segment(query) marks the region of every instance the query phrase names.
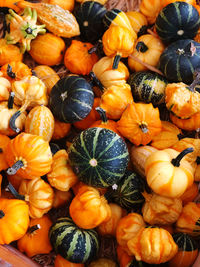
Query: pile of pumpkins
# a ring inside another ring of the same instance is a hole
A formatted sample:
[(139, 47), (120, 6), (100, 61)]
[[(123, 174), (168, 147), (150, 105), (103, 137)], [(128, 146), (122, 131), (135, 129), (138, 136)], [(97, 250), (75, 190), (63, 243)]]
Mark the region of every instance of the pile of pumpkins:
[[(198, 239), (200, 235), (200, 205), (198, 201), (200, 174), (200, 7), (195, 0), (142, 0), (138, 11), (106, 10), (105, 1), (77, 1), (74, 8), (74, 1), (52, 0), (33, 3), (24, 1), (8, 0), (2, 7), (5, 13), (5, 34), (0, 40), (0, 169), (1, 192), (0, 203), (0, 244), (9, 244), (15, 241), (18, 250), (30, 257), (40, 254), (48, 254), (53, 250), (56, 254), (55, 267), (67, 266), (88, 267), (104, 266), (113, 267), (155, 266), (186, 267), (192, 266), (198, 255)], [(98, 258), (101, 237), (111, 236), (115, 239), (118, 262), (107, 258)], [(52, 221), (48, 212), (65, 207), (68, 215)], [(24, 60), (27, 55), (36, 63), (32, 69)], [(60, 64), (63, 68), (60, 72), (54, 71)], [(163, 119), (167, 113), (167, 120)]]

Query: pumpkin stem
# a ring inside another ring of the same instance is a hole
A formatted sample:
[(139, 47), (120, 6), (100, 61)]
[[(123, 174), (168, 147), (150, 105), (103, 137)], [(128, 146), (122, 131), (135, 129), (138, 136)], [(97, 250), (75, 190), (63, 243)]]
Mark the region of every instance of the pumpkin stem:
[(28, 228), (27, 233), (30, 234), (34, 233), (36, 231), (41, 228), (40, 224), (35, 224), (37, 225), (33, 225), (33, 226)]
[(143, 133), (147, 133), (148, 131), (148, 127), (146, 123), (143, 123), (139, 124), (139, 126)]
[(112, 69), (117, 69), (121, 58), (121, 54), (120, 56), (119, 54), (115, 56), (114, 59), (112, 67)]
[(24, 164), (22, 160), (19, 160), (15, 162), (12, 166), (13, 167), (8, 168), (6, 172), (7, 172), (8, 175), (12, 175), (16, 174), (17, 171), (24, 166)]
[(136, 46), (136, 50), (139, 52), (145, 53), (148, 49), (147, 45), (143, 42), (138, 42)]
[(102, 47), (102, 41), (99, 40), (95, 45), (88, 50), (88, 54), (91, 54), (95, 52), (101, 47)]
[(12, 70), (12, 66), (9, 64), (8, 63), (7, 70), (7, 74), (9, 77), (14, 79), (15, 77), (16, 79), (16, 75)]
[(106, 111), (100, 107), (96, 107), (95, 109), (100, 115), (101, 119), (103, 123), (107, 123), (108, 120), (106, 115)]
[(2, 211), (4, 210), (0, 210), (0, 219), (4, 217), (5, 215), (6, 214)]
[(25, 196), (18, 193), (11, 183), (9, 182), (8, 186), (7, 187), (12, 194), (13, 194), (15, 198), (22, 200), (25, 200)]
[(191, 83), (189, 87), (186, 88), (193, 92), (197, 91), (195, 89), (195, 87), (199, 84), (200, 78), (200, 71), (198, 70), (197, 69), (194, 73), (195, 78), (194, 79), (192, 83)]
[(8, 109), (13, 109), (14, 99), (15, 93), (14, 92), (10, 92), (9, 98), (8, 101)]
[(192, 153), (194, 150), (192, 147), (190, 148), (188, 148), (184, 150), (180, 153), (179, 153), (177, 157), (171, 160), (171, 162), (175, 167), (179, 167), (180, 166), (180, 162), (184, 156), (188, 154), (188, 153)]
[(104, 87), (100, 81), (96, 76), (94, 73), (94, 72), (91, 71), (89, 74), (89, 75), (92, 80), (99, 88), (102, 92), (104, 91)]

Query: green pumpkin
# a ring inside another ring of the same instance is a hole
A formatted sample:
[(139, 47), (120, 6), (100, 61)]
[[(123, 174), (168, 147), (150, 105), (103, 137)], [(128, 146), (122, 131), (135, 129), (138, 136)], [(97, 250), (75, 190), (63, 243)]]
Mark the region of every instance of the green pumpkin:
[(165, 97), (165, 89), (168, 83), (167, 79), (164, 77), (156, 73), (148, 71), (140, 71), (142, 72), (137, 72), (133, 73), (129, 76), (128, 83), (131, 87), (133, 97), (135, 101), (137, 101), (147, 103), (151, 103), (156, 106), (162, 103), (164, 103)]
[(89, 128), (81, 132), (72, 142), (68, 150), (69, 162), (73, 170), (80, 180), (86, 184), (96, 187), (106, 188), (113, 185), (118, 183), (123, 176), (127, 167), (129, 159), (129, 155), (127, 146), (123, 139), (119, 135), (112, 131), (104, 128), (95, 127), (93, 128)]
[(190, 39), (185, 39), (187, 40), (179, 40), (169, 45), (163, 52), (160, 57), (158, 67), (163, 73), (167, 79), (168, 81), (175, 82), (182, 82), (188, 84), (192, 83), (195, 70), (196, 70), (200, 68), (200, 43), (196, 42), (195, 41)]
[(60, 255), (67, 260), (74, 263), (84, 263), (90, 261), (96, 257), (99, 249), (99, 244), (98, 235), (96, 231), (92, 229), (87, 230), (79, 228), (72, 220), (71, 218), (66, 217), (64, 218), (59, 218), (51, 227), (49, 231), (49, 238), (53, 248), (56, 253)]
[(166, 5), (168, 6), (164, 7), (158, 15), (156, 19), (155, 25), (156, 31), (160, 38), (165, 44), (169, 44), (175, 41), (183, 39), (193, 39), (197, 33), (200, 26), (200, 19), (199, 14), (196, 8), (192, 6), (192, 5), (182, 1), (178, 2), (179, 1)]
[(53, 87), (50, 94), (49, 101), (49, 106), (52, 112), (56, 119), (63, 122), (67, 123), (71, 123), (79, 121), (83, 119), (88, 115), (92, 108), (94, 100), (94, 94), (91, 85), (82, 77), (78, 75), (68, 75), (68, 76), (59, 80)]

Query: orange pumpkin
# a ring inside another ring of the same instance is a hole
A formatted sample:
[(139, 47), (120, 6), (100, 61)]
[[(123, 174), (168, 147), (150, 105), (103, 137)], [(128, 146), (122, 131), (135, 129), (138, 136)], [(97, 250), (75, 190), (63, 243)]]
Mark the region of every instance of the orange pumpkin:
[(0, 56), (0, 66), (1, 66), (10, 62), (11, 61), (22, 61), (23, 59), (23, 55), (20, 51), (20, 48), (18, 46), (10, 44), (7, 44), (6, 40), (2, 38), (1, 40), (0, 38), (0, 47), (1, 51)]
[(11, 82), (12, 82), (16, 80), (20, 80), (24, 77), (32, 75), (31, 69), (25, 64), (23, 62), (17, 61), (9, 61), (9, 63), (5, 64), (1, 67), (1, 72), (2, 72), (4, 77), (6, 78)]
[(182, 201), (184, 207), (188, 202), (190, 202), (194, 201), (194, 199), (198, 196), (199, 192), (198, 188), (198, 184), (194, 182), (180, 197), (180, 198)]
[(141, 12), (137, 11), (130, 11), (126, 12), (126, 14), (127, 15), (133, 29), (137, 34), (139, 36), (144, 33), (147, 28), (147, 24), (148, 25), (147, 19)]
[(146, 17), (149, 24), (154, 24), (156, 20), (156, 18), (160, 11), (162, 7), (162, 1), (158, 0), (142, 0), (140, 3), (139, 9), (142, 14)]
[(10, 142), (10, 138), (8, 136), (1, 134), (0, 135), (0, 171), (5, 170), (9, 167), (7, 162), (5, 158), (5, 149), (9, 143)]
[(52, 140), (55, 140), (60, 139), (68, 135), (71, 129), (71, 124), (69, 123), (61, 122), (57, 120), (55, 120), (54, 123), (54, 131), (52, 136)]
[(62, 257), (62, 256), (58, 254), (58, 256), (57, 254), (55, 259), (54, 266), (55, 267), (84, 267), (84, 264), (78, 263), (74, 263), (70, 262)]
[(158, 108), (154, 108), (152, 104), (137, 103), (131, 102), (133, 103), (129, 104), (123, 113), (119, 121), (117, 122), (118, 126), (117, 128), (121, 134), (134, 144), (137, 146), (143, 144), (141, 145), (146, 145), (152, 140), (153, 136), (157, 135), (161, 130), (162, 128), (161, 120), (160, 119), (159, 112)]
[(117, 248), (116, 250), (117, 254), (117, 258), (120, 265), (120, 267), (127, 267), (130, 262), (134, 259), (134, 256), (132, 256), (128, 255), (128, 254), (124, 249), (122, 246), (118, 245), (117, 244)]
[(58, 208), (64, 205), (66, 205), (70, 203), (73, 197), (73, 193), (72, 195), (71, 191), (61, 191), (56, 189), (55, 188), (54, 193), (53, 208)]
[(9, 99), (9, 95), (11, 91), (11, 84), (8, 79), (7, 79), (1, 76), (4, 74), (1, 71), (0, 73), (0, 101), (8, 100)]
[(73, 11), (75, 2), (75, 0), (66, 0), (68, 1), (64, 0), (43, 0), (40, 2), (44, 3), (48, 3), (53, 5), (57, 5), (61, 7), (66, 10)]
[(200, 112), (198, 112), (196, 113), (189, 118), (187, 119), (183, 119), (179, 118), (171, 113), (170, 114), (170, 118), (173, 123), (178, 127), (181, 129), (188, 131), (192, 131), (197, 129), (200, 128)]
[(15, 189), (16, 190), (18, 191), (19, 187), (21, 183), (24, 178), (22, 178), (22, 177), (17, 174), (19, 173), (14, 174), (16, 175), (10, 175), (6, 174), (8, 175), (6, 176), (8, 180), (12, 185)]

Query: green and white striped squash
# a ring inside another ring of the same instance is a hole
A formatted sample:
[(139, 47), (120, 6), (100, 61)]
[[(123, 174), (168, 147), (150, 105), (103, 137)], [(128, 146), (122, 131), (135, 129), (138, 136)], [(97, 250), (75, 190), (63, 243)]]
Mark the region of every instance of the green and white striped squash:
[(164, 103), (165, 97), (165, 89), (168, 83), (167, 79), (164, 77), (154, 72), (146, 71), (140, 71), (142, 72), (137, 72), (133, 73), (129, 76), (128, 83), (131, 87), (132, 94), (135, 101), (139, 101), (146, 103), (151, 103), (156, 106), (162, 103)]
[(182, 1), (177, 1), (170, 4), (169, 4), (161, 10), (156, 19), (155, 25), (156, 31), (160, 38), (165, 44), (169, 44), (175, 41), (183, 39), (193, 39), (196, 35), (200, 26), (200, 19), (199, 14), (196, 8), (190, 4)]
[(57, 82), (53, 87), (50, 94), (49, 101), (49, 106), (55, 118), (60, 121), (67, 123), (72, 123), (80, 121), (86, 117), (90, 112), (92, 108), (94, 100), (94, 94), (91, 85), (82, 77), (78, 75), (68, 75)]
[(86, 184), (96, 187), (105, 188), (113, 185), (118, 183), (125, 173), (128, 163), (129, 159), (129, 155), (127, 146), (125, 142), (119, 135), (112, 131), (108, 129), (96, 127), (92, 127), (94, 128), (89, 128), (83, 131), (77, 136), (75, 138), (69, 148), (68, 151), (69, 162), (73, 170), (80, 180)]
[(67, 260), (74, 263), (85, 263), (94, 259), (97, 255), (99, 248), (99, 241), (97, 232), (95, 230), (91, 229), (88, 230), (79, 228), (68, 216), (64, 218), (59, 218), (51, 227), (49, 231), (49, 238), (53, 248), (56, 253), (60, 255)]
[(163, 52), (160, 57), (158, 67), (163, 73), (167, 79), (168, 81), (175, 82), (182, 82), (188, 84), (192, 83), (195, 70), (199, 69), (200, 67), (200, 43), (193, 41), (195, 40), (188, 39), (184, 39), (186, 40), (179, 40), (169, 45)]

